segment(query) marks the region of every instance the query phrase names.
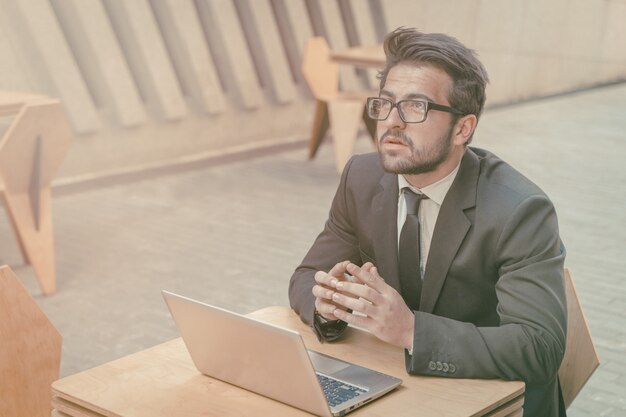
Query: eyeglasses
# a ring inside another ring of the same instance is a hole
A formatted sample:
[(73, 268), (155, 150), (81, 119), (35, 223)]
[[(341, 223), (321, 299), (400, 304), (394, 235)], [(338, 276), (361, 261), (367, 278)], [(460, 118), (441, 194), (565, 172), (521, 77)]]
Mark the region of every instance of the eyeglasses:
[(420, 123), (425, 121), (429, 110), (436, 110), (459, 115), (465, 115), (465, 113), (451, 107), (441, 105), (422, 99), (417, 99), (401, 100), (395, 103), (388, 99), (377, 97), (369, 97), (367, 100), (367, 113), (370, 118), (379, 121), (386, 120), (389, 116), (393, 107), (397, 108), (401, 120), (406, 123)]

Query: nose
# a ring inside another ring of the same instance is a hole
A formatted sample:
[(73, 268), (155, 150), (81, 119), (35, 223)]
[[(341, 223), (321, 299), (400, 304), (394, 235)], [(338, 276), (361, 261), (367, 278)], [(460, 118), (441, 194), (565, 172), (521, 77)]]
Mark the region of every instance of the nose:
[(399, 107), (395, 106), (391, 109), (391, 111), (388, 117), (383, 123), (386, 123), (387, 128), (397, 128), (404, 129), (405, 126), (406, 128), (406, 123), (401, 119), (398, 108)]

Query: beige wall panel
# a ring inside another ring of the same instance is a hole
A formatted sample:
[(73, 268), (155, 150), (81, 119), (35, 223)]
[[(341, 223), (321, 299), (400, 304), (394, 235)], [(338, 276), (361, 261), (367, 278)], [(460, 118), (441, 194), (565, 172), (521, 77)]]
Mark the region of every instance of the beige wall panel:
[(385, 25), (390, 32), (400, 26), (414, 27), (420, 30), (424, 31), (428, 23), (427, 18), (427, 13), (428, 7), (431, 2), (430, 0), (393, 0), (391, 1), (381, 0), (382, 7), (384, 14)]
[(113, 31), (102, 3), (98, 0), (53, 0), (52, 4), (64, 28), (66, 36), (73, 50), (79, 65), (93, 94), (103, 107), (114, 112), (117, 121), (125, 126), (133, 126), (143, 123), (146, 118), (143, 103), (140, 97), (122, 51)]
[(275, 99), (280, 103), (287, 103), (295, 99), (296, 93), (292, 76), (284, 49), (282, 45), (276, 22), (274, 18), (269, 0), (242, 0), (241, 5), (242, 25), (248, 29), (249, 42), (251, 46), (251, 52), (258, 64), (259, 75), (270, 90)]
[(426, 19), (425, 24), (422, 29), (427, 32), (436, 32), (445, 33), (457, 38), (468, 47), (475, 48), (475, 31), (478, 14), (479, 0), (438, 0), (436, 1), (430, 1), (426, 10)]
[(141, 93), (150, 106), (155, 108), (159, 115), (163, 118), (172, 120), (181, 118), (188, 111), (173, 68), (162, 39), (148, 0), (135, 0), (131, 1), (119, 0), (108, 0), (103, 3), (108, 12), (127, 59)]
[(48, 2), (33, 2), (6, 0), (0, 0), (0, 23), (13, 46), (17, 59), (16, 66), (27, 73), (33, 85), (32, 93), (41, 93), (60, 98), (66, 107), (73, 126), (78, 133), (88, 133), (96, 130), (101, 126), (98, 114), (82, 77), (64, 38), (51, 6)]
[(562, 58), (552, 57), (539, 57), (532, 55), (523, 55), (517, 57), (516, 86), (517, 96), (523, 99), (544, 94), (552, 94), (563, 90), (564, 81), (562, 80), (563, 66)]
[[(326, 32), (327, 40), (332, 50), (337, 50), (344, 49), (349, 47), (340, 10), (337, 1), (318, 0), (316, 4), (319, 8), (320, 13)], [(356, 75), (355, 68), (343, 65), (340, 68), (340, 85), (342, 90), (358, 90), (362, 88), (361, 84)]]
[[(563, 56), (579, 59), (592, 60), (597, 60), (600, 56), (600, 51), (598, 47), (601, 43), (604, 30), (604, 21), (606, 14), (607, 3), (585, 0), (569, 0), (566, 12), (566, 27), (561, 26), (564, 30), (564, 41), (562, 47), (562, 52)], [(624, 25), (626, 21), (622, 21)]]
[[(359, 38), (360, 45), (373, 45), (378, 43), (371, 9), (367, 0), (351, 0), (350, 5), (357, 34)], [(366, 70), (368, 84), (368, 88), (373, 89), (378, 89), (379, 85), (379, 81), (377, 77), (378, 70), (374, 69)]]
[[(605, 23), (601, 46), (601, 60), (605, 62), (614, 63), (621, 65), (621, 73), (623, 78), (626, 72), (626, 1), (609, 1), (605, 9)], [(609, 70), (608, 75), (614, 72)]]
[(604, 81), (623, 81), (626, 77), (626, 64), (617, 64), (609, 62), (603, 62), (598, 65), (598, 73), (602, 76)]
[(486, 106), (513, 100), (519, 99), (516, 87), (517, 56), (513, 53), (491, 52), (480, 53), (480, 59), (489, 74), (490, 80), (486, 90), (487, 98)]
[(156, 17), (161, 27), (163, 36), (181, 84), (186, 95), (192, 99), (194, 104), (200, 111), (215, 114), (224, 111), (226, 107), (226, 100), (219, 81), (214, 61), (209, 52), (202, 28), (192, 0), (160, 0), (151, 3)]
[(27, 79), (28, 73), (21, 68), (19, 55), (16, 55), (12, 45), (9, 41), (8, 35), (5, 32), (5, 26), (0, 24), (0, 74), (3, 74), (0, 78), (0, 91), (34, 91), (35, 89), (31, 81)]
[(481, 56), (486, 52), (497, 52), (510, 54), (517, 50), (519, 45), (523, 29), (523, 24), (522, 19), (525, 0), (480, 0), (476, 24), (475, 45)]
[(295, 77), (298, 82), (302, 82), (301, 69), (302, 59), (305, 45), (309, 38), (313, 36), (313, 32), (304, 0), (275, 0), (275, 6), (276, 18), (281, 31), (287, 54), (288, 59)]
[(520, 44), (519, 52), (537, 56), (556, 56), (561, 53), (564, 43), (567, 39), (562, 28), (567, 16), (567, 12), (568, 0), (527, 0), (524, 4), (525, 8), (523, 22), (523, 31)]
[(588, 59), (565, 57), (562, 60), (561, 83), (560, 90), (563, 91), (590, 86), (598, 83), (597, 78), (599, 74), (599, 62), (594, 59)]
[(263, 99), (257, 76), (237, 13), (235, 6), (231, 0), (199, 0), (197, 4), (204, 27), (211, 42), (210, 46), (215, 59), (220, 62), (224, 69), (224, 75), (228, 77), (227, 81), (230, 88), (234, 89), (239, 100), (245, 108), (252, 109), (257, 108), (262, 105)]

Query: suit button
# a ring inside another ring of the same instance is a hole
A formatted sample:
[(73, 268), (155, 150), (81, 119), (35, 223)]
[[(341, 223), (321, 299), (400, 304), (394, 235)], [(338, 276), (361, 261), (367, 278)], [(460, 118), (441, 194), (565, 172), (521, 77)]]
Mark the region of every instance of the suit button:
[(443, 366), (441, 362), (437, 361), (436, 363), (436, 367), (437, 371), (441, 371), (443, 368)]
[(433, 371), (436, 370), (436, 365), (434, 361), (430, 361), (428, 365), (429, 369)]
[(449, 371), (450, 373), (454, 373), (456, 372), (456, 368), (454, 364), (449, 364)]
[(444, 362), (443, 365), (443, 372), (448, 372), (449, 370), (449, 364)]

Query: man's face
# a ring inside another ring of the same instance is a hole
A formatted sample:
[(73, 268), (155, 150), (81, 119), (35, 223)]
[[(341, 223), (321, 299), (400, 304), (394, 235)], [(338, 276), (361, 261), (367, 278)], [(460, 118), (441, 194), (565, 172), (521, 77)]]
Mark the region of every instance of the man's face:
[[(416, 175), (433, 171), (449, 158), (453, 147), (452, 142), (453, 115), (439, 111), (429, 111), (426, 120), (421, 123), (405, 123), (399, 116), (397, 109), (393, 109), (386, 120), (377, 122), (377, 130), (381, 159), (384, 169), (397, 174)], [(398, 64), (390, 69), (380, 96), (395, 102), (408, 99), (425, 99), (432, 102), (449, 106), (447, 98), (452, 86), (452, 80), (445, 72), (437, 68), (427, 65)]]

